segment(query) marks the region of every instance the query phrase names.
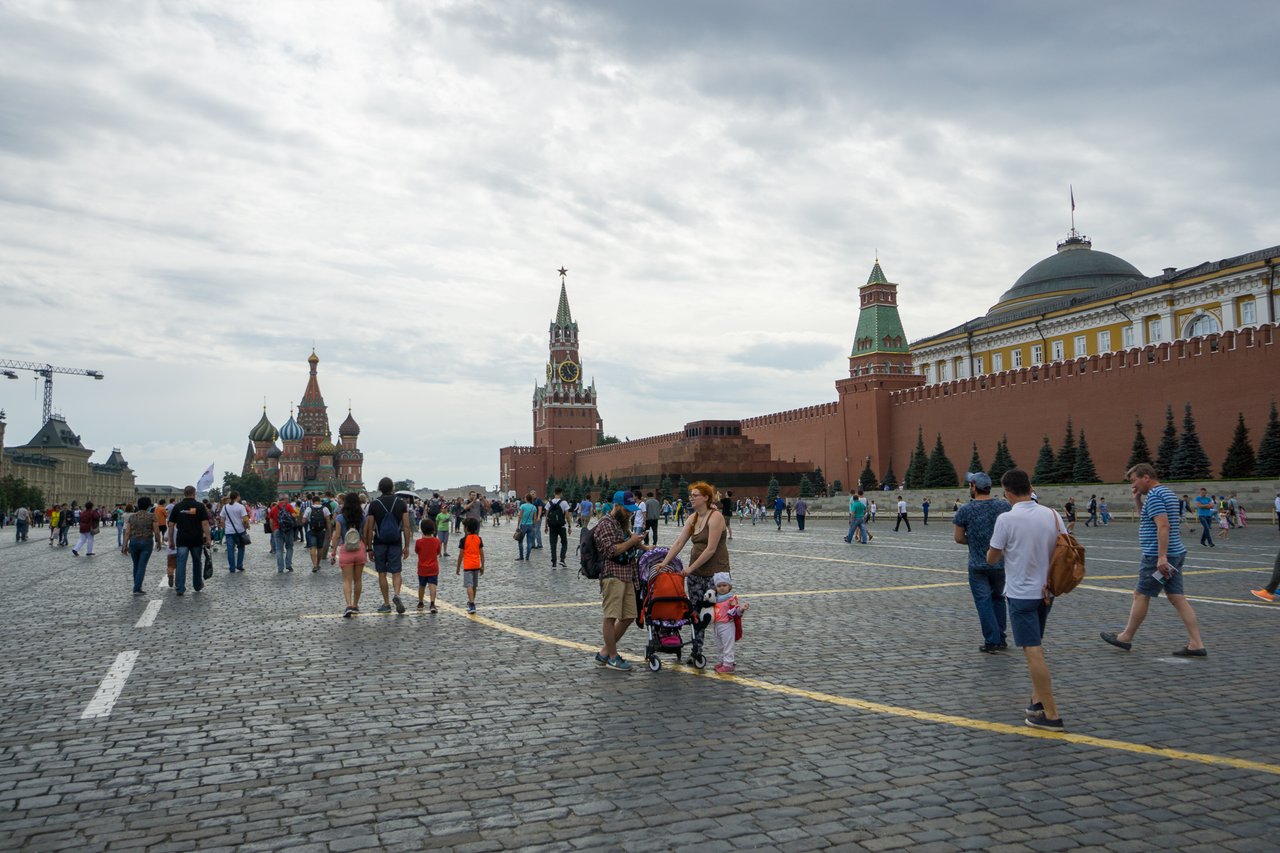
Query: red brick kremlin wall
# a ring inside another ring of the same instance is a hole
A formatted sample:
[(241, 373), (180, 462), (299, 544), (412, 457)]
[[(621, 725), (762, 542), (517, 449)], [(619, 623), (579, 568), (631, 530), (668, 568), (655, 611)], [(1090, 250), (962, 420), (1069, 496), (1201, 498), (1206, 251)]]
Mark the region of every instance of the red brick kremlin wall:
[[(846, 488), (855, 480), (869, 454), (876, 474), (883, 477), (889, 457), (900, 481), (921, 426), (928, 452), (938, 432), (958, 473), (967, 469), (975, 440), (984, 465), (990, 465), (998, 438), (1007, 434), (1011, 454), (1019, 465), (1033, 470), (1044, 434), (1058, 450), (1070, 415), (1077, 438), (1083, 428), (1099, 476), (1105, 481), (1120, 481), (1132, 446), (1135, 415), (1141, 418), (1149, 447), (1154, 456), (1164, 427), (1166, 405), (1172, 404), (1180, 433), (1184, 404), (1191, 401), (1198, 433), (1216, 476), (1234, 432), (1238, 412), (1243, 412), (1255, 450), (1265, 426), (1272, 399), (1280, 394), (1280, 343), (1276, 325), (1257, 328), (1013, 371), (898, 391), (843, 390), (838, 401), (742, 420), (743, 435), (770, 447), (771, 459), (808, 461), (822, 469), (828, 482), (841, 479)], [(612, 471), (658, 461), (658, 452), (682, 438), (677, 432), (577, 452), (576, 473), (600, 477)]]
[(1276, 326), (1266, 325), (1256, 329), (1168, 343), (1066, 362), (916, 388), (891, 394), (894, 472), (901, 478), (920, 425), (923, 429), (926, 450), (931, 450), (938, 432), (958, 473), (967, 469), (975, 440), (984, 465), (990, 465), (998, 438), (1007, 433), (1010, 451), (1017, 465), (1033, 471), (1045, 433), (1056, 451), (1060, 447), (1069, 415), (1078, 440), (1083, 428), (1099, 477), (1108, 483), (1121, 480), (1133, 444), (1135, 415), (1140, 418), (1151, 453), (1155, 455), (1165, 423), (1166, 406), (1171, 404), (1180, 435), (1185, 404), (1190, 401), (1197, 431), (1216, 477), (1232, 440), (1238, 413), (1243, 412), (1255, 452), (1267, 420), (1271, 402), (1280, 392), (1280, 342)]

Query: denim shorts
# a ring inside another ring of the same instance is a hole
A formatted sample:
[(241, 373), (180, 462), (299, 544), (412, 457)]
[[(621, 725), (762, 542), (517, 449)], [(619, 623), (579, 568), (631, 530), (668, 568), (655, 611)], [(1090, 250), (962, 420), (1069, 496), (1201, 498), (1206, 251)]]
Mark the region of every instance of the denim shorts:
[(1040, 599), (1025, 599), (1007, 598), (1009, 613), (1009, 623), (1013, 636), (1014, 644), (1019, 647), (1041, 647), (1046, 622), (1051, 606)]
[(402, 547), (399, 543), (391, 544), (375, 543), (373, 549), (375, 570), (380, 573), (386, 573), (397, 574), (401, 572), (402, 562)]
[(326, 547), (327, 535), (318, 535), (314, 534), (308, 529), (306, 533), (306, 546), (309, 548), (317, 548), (322, 550)]
[(418, 579), (419, 587), (422, 588), (428, 585), (438, 585), (438, 575), (430, 575), (428, 576), (418, 575)]
[(1153, 576), (1158, 560), (1157, 556), (1142, 555), (1138, 576), (1137, 592), (1152, 598), (1158, 597), (1162, 591), (1167, 595), (1183, 595), (1183, 574), (1181, 569), (1186, 557), (1186, 552), (1181, 554), (1168, 556), (1168, 563), (1178, 570), (1166, 583), (1162, 584), (1155, 580)]

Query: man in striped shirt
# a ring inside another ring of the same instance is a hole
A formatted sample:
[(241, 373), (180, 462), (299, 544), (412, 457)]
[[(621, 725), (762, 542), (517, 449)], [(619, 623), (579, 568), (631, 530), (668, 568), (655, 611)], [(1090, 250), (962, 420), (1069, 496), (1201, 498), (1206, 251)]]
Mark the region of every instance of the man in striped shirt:
[(1132, 641), (1147, 614), (1150, 602), (1163, 591), (1185, 625), (1188, 635), (1188, 644), (1172, 653), (1181, 657), (1207, 657), (1207, 652), (1201, 638), (1195, 613), (1185, 598), (1181, 568), (1185, 560), (1186, 550), (1181, 541), (1179, 519), (1179, 499), (1168, 488), (1160, 484), (1153, 466), (1143, 462), (1132, 467), (1127, 473), (1140, 517), (1139, 534), (1141, 557), (1138, 579), (1127, 624), (1120, 633), (1102, 632), (1101, 637), (1105, 642), (1127, 651), (1132, 648)]

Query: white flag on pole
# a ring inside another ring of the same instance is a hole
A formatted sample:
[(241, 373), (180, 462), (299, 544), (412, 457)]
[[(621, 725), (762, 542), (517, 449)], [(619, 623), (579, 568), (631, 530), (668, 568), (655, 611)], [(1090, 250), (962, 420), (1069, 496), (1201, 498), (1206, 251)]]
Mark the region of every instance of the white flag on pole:
[(214, 465), (212, 462), (198, 480), (196, 488), (198, 492), (207, 492), (212, 486), (214, 482)]

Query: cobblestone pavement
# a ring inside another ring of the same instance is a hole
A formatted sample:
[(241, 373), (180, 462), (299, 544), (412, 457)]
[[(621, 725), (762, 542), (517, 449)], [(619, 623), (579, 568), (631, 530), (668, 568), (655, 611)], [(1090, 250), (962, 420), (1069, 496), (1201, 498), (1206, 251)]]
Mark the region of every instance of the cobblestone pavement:
[[(1211, 552), (1193, 545), (1185, 571), (1210, 654), (1205, 661), (1170, 657), (1186, 638), (1172, 609), (1159, 601), (1128, 654), (1101, 643), (1097, 633), (1123, 625), (1138, 557), (1134, 525), (1078, 531), (1090, 552), (1087, 584), (1054, 606), (1045, 645), (1068, 735), (1044, 734), (1021, 723), (1029, 684), (1021, 654), (980, 655), (981, 636), (949, 522), (936, 519), (907, 535), (880, 521), (870, 546), (846, 545), (841, 524), (817, 522), (808, 529), (738, 526), (730, 549), (739, 594), (751, 603), (735, 677), (671, 666), (650, 674), (641, 664), (642, 634), (633, 628), (620, 647), (638, 666), (631, 674), (595, 668), (590, 657), (600, 637), (595, 588), (572, 570), (548, 569), (547, 550), (516, 564), (510, 527), (485, 528), (489, 559), (475, 618), (461, 612), (462, 585), (448, 572), (439, 615), (378, 616), (376, 580), (366, 577), (361, 615), (344, 621), (338, 573), (327, 565), (313, 576), (299, 550), (294, 574), (277, 575), (259, 535), (242, 575), (228, 576), (223, 562), (204, 592), (179, 598), (162, 588), (163, 559), (152, 560), (145, 597), (131, 597), (127, 559), (103, 544), (92, 560), (48, 547), (42, 530), (20, 546), (7, 528), (0, 549), (3, 713), (0, 717), (0, 848), (34, 850), (353, 849), (734, 849), (1245, 850), (1278, 849), (1280, 768), (1274, 661), (1280, 608), (1252, 600), (1280, 546), (1276, 527), (1253, 526)], [(109, 715), (82, 717), (123, 651), (137, 654)]]

